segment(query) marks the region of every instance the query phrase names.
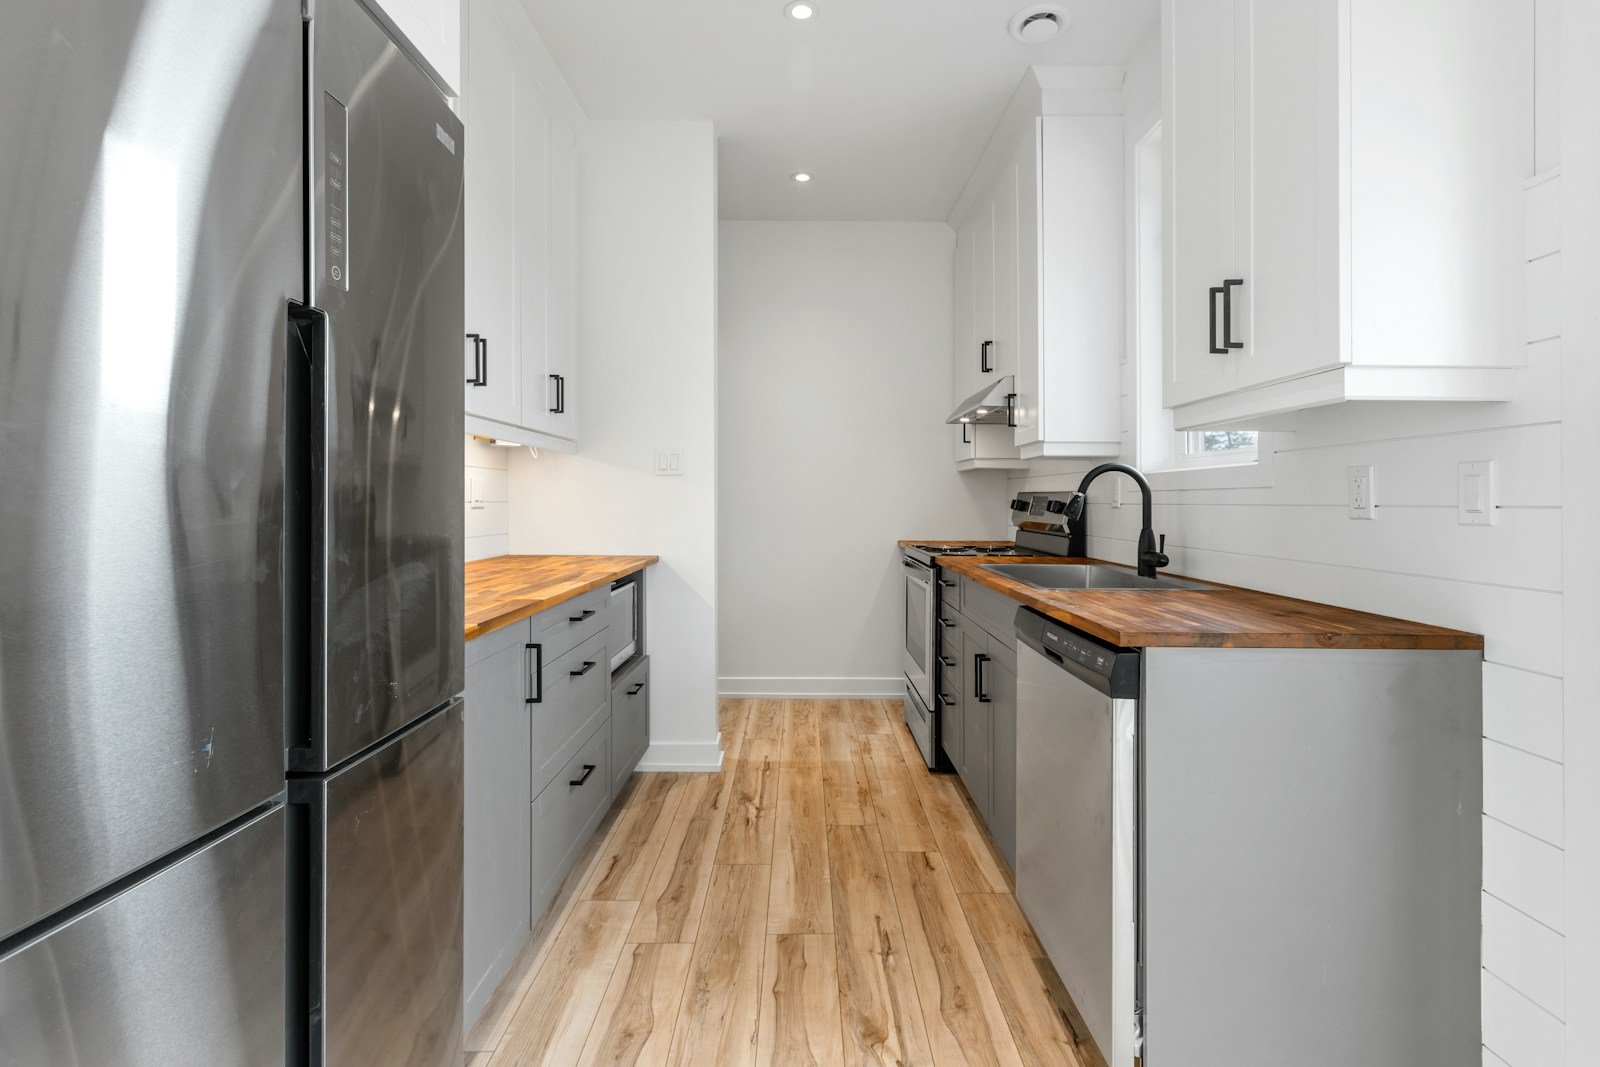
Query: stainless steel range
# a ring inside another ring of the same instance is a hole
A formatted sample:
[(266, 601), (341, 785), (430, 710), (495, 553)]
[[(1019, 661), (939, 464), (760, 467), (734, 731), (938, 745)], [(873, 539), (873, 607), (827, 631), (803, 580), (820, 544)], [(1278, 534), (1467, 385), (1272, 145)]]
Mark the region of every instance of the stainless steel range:
[(905, 625), (903, 667), (906, 681), (905, 720), (929, 768), (937, 767), (940, 759), (937, 704), (939, 657), (938, 622), (941, 590), (954, 585), (954, 579), (940, 572), (937, 561), (942, 557), (976, 557), (1038, 555), (1039, 550), (1003, 543), (968, 542), (944, 544), (913, 544), (902, 547), (902, 558), (904, 577)]

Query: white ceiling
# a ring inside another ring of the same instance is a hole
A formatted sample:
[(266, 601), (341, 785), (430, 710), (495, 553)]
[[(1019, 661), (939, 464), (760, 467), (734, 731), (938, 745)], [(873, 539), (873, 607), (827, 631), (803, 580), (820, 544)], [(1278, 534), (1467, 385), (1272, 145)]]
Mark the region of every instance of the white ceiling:
[[(1058, 0), (1073, 16), (1067, 31), (1049, 44), (1025, 45), (1008, 36), (1007, 20), (1029, 0), (815, 0), (819, 14), (803, 24), (784, 16), (782, 0), (522, 0), (586, 113), (593, 119), (712, 119), (719, 135), (720, 215), (727, 219), (840, 220), (945, 220), (1028, 64), (1121, 64), (1156, 25), (1159, 0)], [(810, 185), (798, 185), (788, 176), (801, 169), (816, 174)]]

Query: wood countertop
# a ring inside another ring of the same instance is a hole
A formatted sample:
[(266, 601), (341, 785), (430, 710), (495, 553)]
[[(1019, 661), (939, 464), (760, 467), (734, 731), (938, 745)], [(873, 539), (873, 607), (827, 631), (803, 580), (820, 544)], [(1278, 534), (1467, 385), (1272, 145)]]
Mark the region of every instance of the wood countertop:
[[(983, 569), (984, 563), (1029, 564), (1081, 563), (1126, 568), (1099, 560), (1062, 557), (962, 557), (939, 557), (938, 566), (968, 578), (1055, 619), (1115, 645), (1126, 647), (1203, 647), (1482, 650), (1485, 642), (1481, 635), (1215, 583), (1203, 590), (1098, 589), (1094, 590), (1043, 590)], [(984, 545), (997, 543), (968, 541), (948, 545)]]
[(465, 565), (465, 640), (471, 640), (525, 618), (659, 562), (659, 556), (551, 555), (508, 555), (469, 562)]

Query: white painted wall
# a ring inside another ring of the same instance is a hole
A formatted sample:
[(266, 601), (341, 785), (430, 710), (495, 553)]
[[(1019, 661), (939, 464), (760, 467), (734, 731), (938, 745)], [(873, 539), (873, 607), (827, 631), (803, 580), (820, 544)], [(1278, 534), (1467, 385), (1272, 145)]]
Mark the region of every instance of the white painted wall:
[(944, 223), (722, 222), (720, 239), (719, 528), (719, 644), (723, 694), (901, 695), (902, 691), (903, 584), (896, 540), (907, 538), (1002, 537), (1007, 521), (1004, 472), (955, 472), (949, 429), (927, 415), (949, 407), (953, 233)]
[(511, 449), (486, 444), (468, 437), (465, 443), (465, 560), (470, 561), (504, 555), (509, 551), (509, 489), (508, 466)]
[[(578, 455), (512, 453), (510, 464), (510, 549), (520, 553), (635, 553), (660, 555), (663, 561), (647, 573), (647, 641), (652, 657), (651, 747), (641, 766), (646, 769), (703, 769), (720, 765), (717, 725), (716, 422), (716, 141), (711, 123), (698, 121), (590, 122), (581, 141), (579, 372), (571, 395), (582, 405), (583, 449)], [(680, 477), (654, 477), (653, 449), (682, 448), (686, 469)]]
[[(1563, 448), (1573, 429), (1590, 436), (1597, 412), (1592, 353), (1575, 368), (1563, 334), (1562, 247), (1575, 221), (1560, 216), (1571, 175), (1529, 185), (1527, 370), (1520, 398), (1500, 405), (1347, 404), (1302, 413), (1288, 420), (1292, 433), (1266, 435), (1258, 471), (1155, 476), (1155, 528), (1166, 534), (1174, 572), (1481, 632), (1486, 636), (1484, 772), (1484, 1063), (1518, 1066), (1593, 1062), (1593, 1040), (1568, 1048), (1564, 1022), (1574, 1010), (1592, 1019), (1594, 970), (1588, 972), (1587, 1002), (1572, 997), (1565, 969), (1566, 934), (1575, 922), (1594, 934), (1594, 892), (1581, 900), (1566, 892), (1570, 797), (1594, 797), (1595, 784), (1576, 791), (1565, 779), (1572, 725), (1594, 737), (1592, 698), (1575, 707), (1562, 682), (1572, 664), (1563, 649)], [(1110, 478), (1090, 492), (1091, 552), (1103, 558), (1133, 563), (1139, 522), (1136, 488), (1124, 484), (1125, 507), (1112, 508)], [(1499, 505), (1493, 527), (1459, 526), (1456, 511), (1458, 462), (1495, 459)], [(1351, 521), (1345, 512), (1345, 477), (1349, 465), (1375, 465), (1376, 521)], [(1537, 101), (1537, 147), (1525, 167), (1530, 178), (1561, 158), (1549, 137), (1560, 125), (1549, 113), (1559, 105), (1548, 91)], [(1148, 128), (1146, 50), (1129, 63), (1127, 116), (1132, 137)], [(1074, 489), (1086, 463), (1074, 470), (1040, 467), (1011, 481), (1012, 490)], [(1561, 35), (1547, 31), (1558, 3), (1540, 0), (1540, 85), (1547, 85)], [(1137, 378), (1130, 351), (1128, 412)], [(1593, 312), (1593, 294), (1577, 305)]]

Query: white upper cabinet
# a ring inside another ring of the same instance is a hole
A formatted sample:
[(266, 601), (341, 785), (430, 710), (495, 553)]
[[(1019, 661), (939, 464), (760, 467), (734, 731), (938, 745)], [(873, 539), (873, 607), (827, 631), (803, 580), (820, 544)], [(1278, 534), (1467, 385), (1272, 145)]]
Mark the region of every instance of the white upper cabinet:
[(1122, 170), (1121, 68), (1043, 66), (1028, 73), (979, 168), (973, 195), (957, 229), (954, 400), (958, 404), (991, 384), (1010, 382), (1010, 422), (1001, 438), (988, 426), (982, 435), (965, 435), (956, 453), (969, 467), (1026, 466), (1030, 458), (1109, 458), (1121, 453), (1120, 369), (1124, 340), (1124, 196)]
[(406, 39), (415, 53), (429, 66), (434, 77), (449, 96), (459, 95), (461, 87), (461, 0), (373, 0), (372, 5), (382, 19), (388, 22), (390, 29)]
[(1511, 397), (1525, 352), (1520, 293), (1522, 184), (1532, 171), (1532, 3), (1518, 0), (1165, 0), (1163, 13), (1164, 141), (1167, 163), (1164, 395), (1180, 429), (1234, 422), (1345, 400), (1493, 400)]
[(466, 408), (468, 432), (568, 451), (576, 449), (576, 282), (577, 152), (575, 132), (544, 86), (532, 59), (534, 31), (515, 0), (469, 0), (464, 94), (466, 209)]

